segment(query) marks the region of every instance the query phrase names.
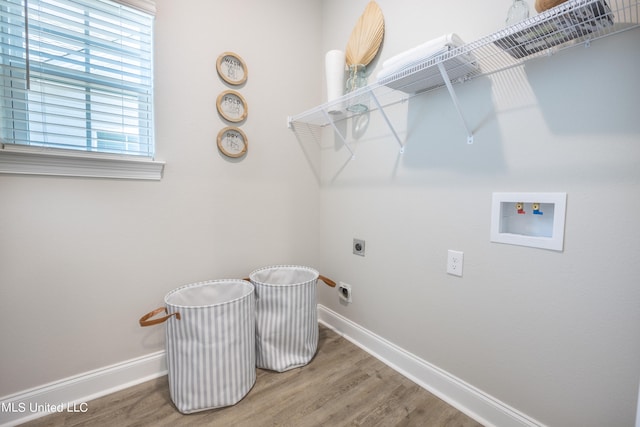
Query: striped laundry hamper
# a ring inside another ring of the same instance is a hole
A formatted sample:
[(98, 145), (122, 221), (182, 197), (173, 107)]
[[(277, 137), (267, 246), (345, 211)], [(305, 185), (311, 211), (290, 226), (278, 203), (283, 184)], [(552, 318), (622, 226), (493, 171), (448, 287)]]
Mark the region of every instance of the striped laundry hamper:
[(281, 265), (261, 268), (252, 272), (249, 278), (256, 290), (256, 367), (281, 372), (308, 364), (316, 353), (318, 342), (318, 334), (316, 286), (318, 277), (330, 286), (335, 286), (334, 282), (321, 275), (314, 269), (308, 267), (287, 265)]
[[(243, 280), (214, 280), (186, 285), (169, 292), (165, 297), (165, 306), (144, 315), (140, 320), (140, 326), (148, 326), (166, 322), (166, 349), (170, 395), (177, 409), (184, 414), (233, 405), (240, 401), (255, 384), (256, 376), (255, 347), (255, 290), (252, 284)], [(161, 313), (165, 313), (164, 317), (151, 319)]]

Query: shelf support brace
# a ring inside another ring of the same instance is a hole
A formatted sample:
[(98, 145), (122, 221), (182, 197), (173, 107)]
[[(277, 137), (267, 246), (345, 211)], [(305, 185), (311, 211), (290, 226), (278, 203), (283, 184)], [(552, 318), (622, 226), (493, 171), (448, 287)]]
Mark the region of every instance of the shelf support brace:
[(468, 125), (463, 115), (458, 102), (458, 99), (442, 62), (439, 62), (437, 65), (451, 97), (455, 107), (462, 122), (467, 132), (467, 144), (473, 144), (474, 140), (473, 134), (470, 130)]
[(398, 135), (396, 131), (378, 100), (372, 90), (370, 94), (377, 108), (381, 113), (386, 123), (400, 147), (400, 153), (404, 153), (404, 146)]
[(345, 138), (337, 127), (332, 119), (324, 108), (322, 108), (322, 112), (325, 117), (325, 118), (330, 125), (340, 138), (344, 145), (350, 153), (352, 159), (355, 158), (355, 155), (349, 144), (347, 142), (346, 138)]

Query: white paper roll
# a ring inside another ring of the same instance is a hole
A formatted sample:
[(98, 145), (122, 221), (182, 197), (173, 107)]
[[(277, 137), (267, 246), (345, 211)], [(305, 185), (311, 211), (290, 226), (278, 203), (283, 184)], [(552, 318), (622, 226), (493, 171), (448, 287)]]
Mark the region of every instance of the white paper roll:
[(331, 50), (325, 54), (325, 70), (327, 90), (327, 101), (330, 102), (342, 96), (344, 92), (345, 62), (345, 53), (340, 50)]

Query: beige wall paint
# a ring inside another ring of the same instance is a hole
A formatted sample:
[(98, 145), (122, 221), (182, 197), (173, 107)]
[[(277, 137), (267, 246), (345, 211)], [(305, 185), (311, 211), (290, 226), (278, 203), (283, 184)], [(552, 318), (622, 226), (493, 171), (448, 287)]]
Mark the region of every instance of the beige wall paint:
[[(247, 276), (254, 268), (279, 263), (297, 263), (313, 266), (318, 262), (318, 180), (308, 166), (307, 158), (286, 126), (286, 115), (319, 102), (321, 74), (319, 2), (294, 0), (226, 2), (157, 0), (155, 55), (155, 105), (157, 157), (166, 162), (165, 177), (157, 182), (0, 175), (0, 338), (0, 396), (164, 349), (164, 327), (139, 328), (138, 317), (163, 303), (164, 294), (180, 285), (210, 279)], [(248, 102), (249, 116), (241, 126), (249, 138), (249, 154), (239, 162), (226, 159), (216, 150), (216, 134), (226, 125), (216, 112), (215, 101), (219, 93), (228, 88), (216, 74), (215, 60), (224, 51), (234, 51), (245, 59), (250, 74), (246, 84), (238, 89)]]
[[(555, 426), (632, 425), (635, 417), (640, 369), (640, 257), (638, 215), (640, 207), (640, 123), (637, 119), (640, 91), (636, 70), (640, 65), (640, 32), (636, 30), (534, 61), (521, 68), (455, 86), (467, 120), (475, 132), (475, 143), (470, 146), (446, 90), (439, 90), (387, 110), (407, 144), (402, 156), (378, 112), (370, 113), (367, 132), (354, 142), (355, 160), (328, 133), (322, 144), (321, 233), (322, 265), (337, 279), (353, 285), (353, 304), (344, 306), (333, 291), (320, 287), (320, 302), (347, 318), (543, 423)], [(430, 2), (378, 0), (386, 21), (386, 36), (378, 63), (373, 63), (373, 77), (384, 60), (423, 41), (454, 31), (469, 42), (498, 30), (510, 3), (505, 1)], [(489, 242), (491, 195), (495, 191), (568, 192), (564, 253)], [(367, 2), (324, 0), (324, 50), (344, 46), (354, 24)], [(446, 275), (447, 249), (464, 251), (464, 277)], [(351, 255), (351, 239), (366, 239), (366, 258)], [(352, 122), (343, 127), (352, 136)]]

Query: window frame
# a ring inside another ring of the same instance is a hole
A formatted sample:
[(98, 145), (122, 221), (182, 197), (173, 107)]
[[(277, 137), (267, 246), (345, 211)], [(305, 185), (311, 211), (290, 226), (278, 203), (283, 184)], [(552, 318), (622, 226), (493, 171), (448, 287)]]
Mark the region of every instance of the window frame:
[[(81, 150), (6, 143), (0, 142), (0, 174), (37, 175), (124, 179), (159, 180), (163, 177), (165, 162), (158, 160), (153, 157), (125, 154), (114, 154), (97, 151), (87, 151)], [(155, 15), (155, 2), (148, 0), (106, 0), (113, 3), (125, 5)], [(156, 147), (154, 138), (154, 153)]]
[(5, 174), (61, 176), (97, 178), (132, 179), (145, 180), (161, 180), (164, 173), (165, 162), (147, 157), (128, 155), (116, 155), (105, 153), (11, 144), (0, 144), (0, 173)]

